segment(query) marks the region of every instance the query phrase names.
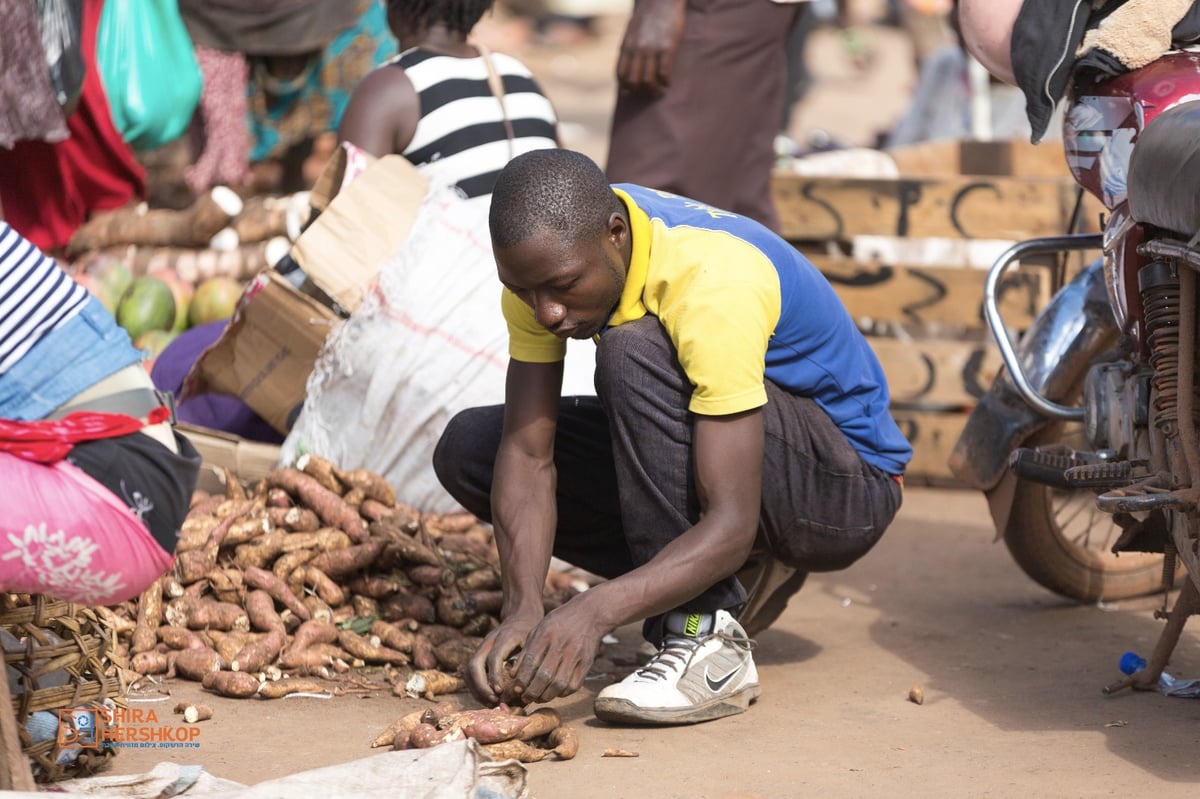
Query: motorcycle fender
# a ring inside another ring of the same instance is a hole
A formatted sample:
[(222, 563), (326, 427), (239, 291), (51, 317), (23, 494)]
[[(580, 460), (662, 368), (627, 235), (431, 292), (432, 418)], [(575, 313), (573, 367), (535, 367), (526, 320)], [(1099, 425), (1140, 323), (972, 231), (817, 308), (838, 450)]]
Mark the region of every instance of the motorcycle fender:
[[(1095, 358), (1113, 346), (1119, 332), (1112, 314), (1104, 282), (1101, 258), (1094, 261), (1053, 297), (1015, 347), (1028, 381), (1042, 396), (1056, 402), (1063, 402), (1078, 386)], [(956, 478), (971, 487), (986, 492), (998, 532), (1005, 529), (1016, 480), (1007, 469), (1009, 455), (1033, 433), (1050, 422), (1024, 400), (1004, 369), (969, 415), (949, 459), (949, 468)], [(1000, 485), (1007, 474), (1011, 486)], [(997, 509), (1006, 502), (1009, 507)]]

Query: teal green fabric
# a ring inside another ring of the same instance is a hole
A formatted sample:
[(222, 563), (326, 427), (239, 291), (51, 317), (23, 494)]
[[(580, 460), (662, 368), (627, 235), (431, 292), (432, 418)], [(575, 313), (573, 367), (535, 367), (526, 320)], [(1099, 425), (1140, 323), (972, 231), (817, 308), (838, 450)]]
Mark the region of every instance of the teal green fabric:
[(105, 0), (97, 32), (95, 57), (115, 127), (129, 144), (137, 150), (152, 149), (174, 140), (188, 129), (201, 95), (203, 80), (190, 37), (181, 19), (176, 0)]
[(306, 66), (296, 77), (286, 80), (275, 79), (268, 73), (268, 59), (261, 57), (252, 58), (248, 95), (248, 124), (252, 137), (251, 163), (280, 156), (291, 146), (337, 128), (353, 91), (369, 72), (397, 53), (398, 44), (387, 26), (386, 4), (373, 0), (354, 0), (361, 9), (356, 24), (338, 34), (323, 51), (311, 55)]

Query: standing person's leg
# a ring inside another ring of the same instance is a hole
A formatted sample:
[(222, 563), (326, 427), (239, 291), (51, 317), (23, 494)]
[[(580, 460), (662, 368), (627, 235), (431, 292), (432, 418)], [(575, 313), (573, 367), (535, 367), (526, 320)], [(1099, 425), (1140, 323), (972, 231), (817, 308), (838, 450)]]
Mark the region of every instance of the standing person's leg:
[(778, 230), (778, 221), (769, 186), (774, 160), (774, 141), (783, 107), (786, 68), (785, 43), (801, 4), (748, 0), (688, 0), (684, 33), (672, 69), (670, 87), (659, 97), (621, 92), (615, 106), (606, 173), (612, 182), (631, 182), (687, 196), (749, 217)]
[[(557, 528), (553, 555), (579, 567), (609, 579), (634, 568), (622, 535), (620, 506), (607, 421), (603, 410), (594, 396), (564, 397), (560, 403), (554, 453), (557, 476)], [(503, 425), (503, 405), (464, 410), (450, 420), (435, 449), (432, 461), (439, 481), (458, 502), (481, 519), (491, 522), (491, 495), (495, 460)]]

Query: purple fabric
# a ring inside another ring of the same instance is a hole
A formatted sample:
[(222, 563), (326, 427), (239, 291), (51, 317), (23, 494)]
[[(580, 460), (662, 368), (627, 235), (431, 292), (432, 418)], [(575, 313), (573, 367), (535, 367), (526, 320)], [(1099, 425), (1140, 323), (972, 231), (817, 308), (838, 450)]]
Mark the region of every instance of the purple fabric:
[[(179, 421), (212, 429), (228, 432), (250, 440), (268, 443), (282, 443), (284, 437), (237, 397), (221, 394), (202, 394), (191, 397), (177, 404), (176, 410)], [(179, 394), (186, 376), (205, 349), (217, 341), (227, 325), (229, 320), (221, 320), (187, 330), (177, 336), (155, 360), (150, 377), (158, 389)]]

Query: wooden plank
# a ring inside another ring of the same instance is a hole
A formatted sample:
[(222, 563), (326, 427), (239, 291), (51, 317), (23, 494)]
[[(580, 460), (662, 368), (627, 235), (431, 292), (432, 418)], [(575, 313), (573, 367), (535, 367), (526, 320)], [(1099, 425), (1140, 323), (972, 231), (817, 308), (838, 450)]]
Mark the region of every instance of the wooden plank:
[(922, 406), (926, 408), (959, 411), (972, 407), (987, 390), (1002, 365), (999, 351), (990, 339), (971, 342), (943, 339), (906, 340), (869, 336), (868, 341), (884, 369), (893, 406)]
[(951, 452), (966, 422), (967, 413), (943, 413), (901, 410), (897, 409), (892, 412), (893, 417), (914, 448), (914, 456), (906, 471), (905, 481), (910, 484), (962, 485), (949, 470), (948, 462)]
[(1074, 199), (1075, 185), (1067, 179), (1022, 179), (998, 177), (918, 178), (885, 179), (808, 176), (776, 172), (771, 185), (784, 237), (792, 241), (847, 241), (857, 235), (880, 235), (926, 237), (952, 237), (1021, 240), (1034, 237), (1060, 234), (1066, 229)]
[(1070, 176), (1061, 142), (1047, 142), (1035, 145), (1024, 139), (987, 141), (962, 139), (944, 139), (913, 144), (884, 150), (894, 161), (901, 175), (905, 177), (951, 177), (969, 175), (1013, 176), (1023, 178), (1046, 177), (1057, 178)]
[[(831, 283), (854, 318), (922, 324), (932, 323), (978, 327), (984, 325), (982, 308), (986, 271), (972, 268), (904, 266), (877, 263), (869, 264), (821, 255), (805, 253)], [(1020, 267), (1006, 276), (999, 287), (1000, 307), (1006, 323), (1018, 330), (1025, 329), (1050, 297), (1050, 275), (1044, 268)]]

